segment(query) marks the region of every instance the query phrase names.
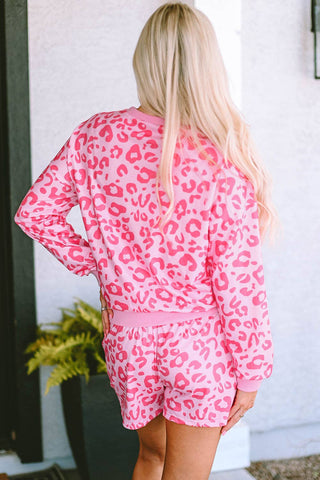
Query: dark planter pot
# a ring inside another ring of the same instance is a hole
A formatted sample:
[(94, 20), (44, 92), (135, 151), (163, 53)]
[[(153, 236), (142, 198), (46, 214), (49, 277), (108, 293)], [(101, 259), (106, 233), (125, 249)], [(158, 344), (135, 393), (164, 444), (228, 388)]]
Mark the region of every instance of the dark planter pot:
[(61, 385), (61, 392), (64, 416), (69, 441), (78, 470), (82, 480), (131, 480), (134, 467), (137, 460), (139, 449), (139, 439), (136, 431), (124, 428), (122, 424), (120, 405), (115, 392), (110, 386), (108, 374), (99, 374), (90, 377), (88, 385), (83, 374), (64, 381)]

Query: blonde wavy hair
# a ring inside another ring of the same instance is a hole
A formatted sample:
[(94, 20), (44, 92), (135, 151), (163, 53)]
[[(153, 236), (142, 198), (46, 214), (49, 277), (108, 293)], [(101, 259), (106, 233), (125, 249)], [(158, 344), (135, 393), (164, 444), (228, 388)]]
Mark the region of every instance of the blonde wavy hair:
[(228, 78), (213, 26), (207, 16), (199, 10), (181, 2), (167, 2), (154, 11), (142, 29), (133, 55), (133, 67), (137, 85), (138, 96), (142, 107), (147, 113), (164, 118), (164, 127), (161, 159), (157, 179), (157, 198), (161, 206), (158, 184), (160, 180), (170, 200), (169, 208), (162, 219), (161, 227), (168, 222), (174, 209), (174, 195), (172, 179), (172, 170), (176, 145), (183, 127), (187, 126), (191, 136), (189, 137), (210, 162), (216, 163), (202, 147), (198, 136), (199, 132), (209, 139), (223, 155), (227, 159), (242, 171), (254, 186), (259, 212), (260, 235), (263, 242), (268, 230), (270, 242), (274, 243), (275, 235), (279, 221), (277, 213), (271, 199), (272, 178), (259, 157), (250, 134), (248, 126), (232, 100), (229, 91)]

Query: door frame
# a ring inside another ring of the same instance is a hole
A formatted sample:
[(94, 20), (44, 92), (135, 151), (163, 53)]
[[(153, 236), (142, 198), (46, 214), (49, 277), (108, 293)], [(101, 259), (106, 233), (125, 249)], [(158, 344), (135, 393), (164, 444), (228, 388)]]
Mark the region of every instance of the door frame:
[(24, 352), (28, 344), (35, 339), (37, 325), (36, 308), (33, 241), (22, 232), (13, 219), (24, 194), (30, 187), (32, 181), (30, 143), (29, 75), (28, 60), (28, 6), (26, 0), (0, 0), (0, 102), (1, 208), (2, 235), (0, 237), (3, 286), (0, 295), (1, 314), (0, 319), (0, 351), (2, 368), (0, 377), (1, 389), (5, 388), (5, 395), (0, 394), (0, 448), (14, 450), (18, 455), (22, 463), (43, 461), (41, 413), (41, 401), (39, 369), (28, 376), (25, 363), (28, 359)]

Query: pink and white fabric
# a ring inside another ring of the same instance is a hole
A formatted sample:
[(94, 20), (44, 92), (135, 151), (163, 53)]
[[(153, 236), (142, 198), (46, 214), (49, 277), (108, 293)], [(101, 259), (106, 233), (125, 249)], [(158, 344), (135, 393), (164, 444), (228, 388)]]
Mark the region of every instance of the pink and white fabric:
[[(74, 274), (83, 276), (91, 273), (95, 275), (110, 308), (120, 311), (135, 312), (192, 312), (196, 314), (218, 308), (227, 348), (232, 355), (239, 388), (254, 390), (272, 373), (273, 349), (264, 276), (258, 218), (258, 207), (252, 183), (232, 164), (224, 158), (215, 146), (205, 137), (199, 134), (203, 146), (216, 162), (217, 167), (210, 165), (205, 157), (199, 154), (185, 132), (177, 146), (174, 157), (173, 182), (175, 197), (175, 208), (169, 223), (164, 227), (165, 237), (156, 225), (159, 217), (159, 210), (156, 192), (156, 174), (159, 165), (164, 124), (164, 119), (141, 112), (134, 107), (117, 111), (97, 113), (79, 124), (24, 197), (13, 219), (27, 235), (39, 242)], [(74, 205), (79, 205), (88, 239), (82, 238), (65, 219)], [(160, 184), (159, 191), (164, 213), (169, 205), (169, 198)]]
[[(216, 427), (226, 425), (237, 389), (237, 383), (232, 356), (226, 345), (225, 335), (222, 329), (218, 311), (214, 308), (205, 312), (194, 313), (192, 317), (170, 324), (166, 323), (155, 326), (150, 325), (134, 327), (112, 322), (110, 330), (104, 337), (102, 342), (110, 385), (116, 392), (120, 405), (123, 426), (128, 429), (139, 429), (160, 414), (172, 422), (200, 427)], [(165, 321), (167, 313), (162, 313), (162, 317)], [(178, 312), (177, 316), (188, 317)], [(123, 317), (128, 314), (124, 310)]]

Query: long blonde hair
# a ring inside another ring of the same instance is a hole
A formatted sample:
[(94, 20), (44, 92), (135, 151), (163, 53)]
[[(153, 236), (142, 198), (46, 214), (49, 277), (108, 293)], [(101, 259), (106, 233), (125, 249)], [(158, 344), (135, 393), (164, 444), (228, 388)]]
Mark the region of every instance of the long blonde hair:
[(248, 126), (232, 100), (229, 91), (228, 78), (213, 26), (207, 16), (199, 10), (181, 2), (167, 2), (154, 11), (143, 27), (134, 52), (133, 67), (137, 85), (138, 96), (141, 104), (148, 114), (164, 117), (164, 127), (161, 159), (157, 179), (157, 195), (160, 206), (158, 184), (159, 178), (170, 200), (169, 208), (162, 219), (163, 224), (167, 223), (174, 209), (174, 195), (172, 179), (172, 170), (176, 145), (183, 126), (187, 126), (191, 134), (190, 138), (210, 162), (214, 162), (208, 153), (202, 149), (198, 136), (199, 132), (209, 139), (225, 157), (240, 170), (253, 184), (258, 204), (260, 232), (263, 241), (268, 229), (273, 244), (279, 220), (276, 210), (271, 200), (272, 178), (259, 157), (250, 134)]

